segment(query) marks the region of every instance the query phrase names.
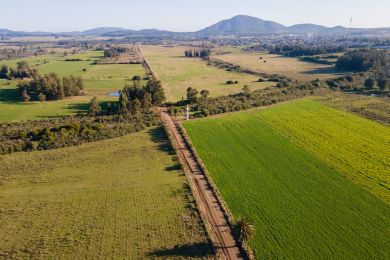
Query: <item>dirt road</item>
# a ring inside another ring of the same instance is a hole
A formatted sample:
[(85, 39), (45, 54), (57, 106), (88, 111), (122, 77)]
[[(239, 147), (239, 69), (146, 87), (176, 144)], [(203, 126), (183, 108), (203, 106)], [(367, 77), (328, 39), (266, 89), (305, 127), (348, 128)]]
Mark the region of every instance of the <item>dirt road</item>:
[(208, 181), (192, 153), (190, 148), (186, 142), (175, 122), (164, 107), (161, 111), (161, 117), (173, 135), (177, 145), (179, 153), (178, 155), (186, 165), (193, 177), (194, 182), (190, 182), (201, 213), (204, 219), (207, 223), (216, 246), (220, 252), (221, 259), (243, 259), (240, 250), (233, 237), (232, 232), (225, 217), (223, 210), (217, 198), (213, 192)]

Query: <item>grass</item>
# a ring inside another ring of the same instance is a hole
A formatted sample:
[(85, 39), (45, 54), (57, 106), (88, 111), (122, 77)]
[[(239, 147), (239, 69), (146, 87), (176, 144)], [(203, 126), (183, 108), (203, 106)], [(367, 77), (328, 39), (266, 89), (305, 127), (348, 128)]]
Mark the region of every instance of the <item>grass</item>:
[[(218, 118), (211, 118), (186, 122), (185, 126), (191, 139), (230, 209), (235, 217), (246, 216), (256, 225), (256, 235), (249, 243), (258, 259), (386, 259), (390, 257), (389, 247), (390, 239), (390, 209), (389, 205), (349, 178), (346, 178), (335, 169), (317, 157), (318, 153), (311, 149), (306, 149), (285, 137), (279, 131), (290, 133), (288, 129), (280, 127), (276, 130), (269, 126), (279, 122), (288, 125), (295, 123), (298, 127), (303, 124), (299, 131), (301, 135), (309, 131), (307, 139), (322, 140), (321, 135), (330, 132), (321, 122), (326, 122), (336, 129), (344, 129), (349, 124), (348, 120), (359, 120), (354, 115), (345, 116), (347, 123), (340, 122), (338, 111), (310, 101), (299, 101), (262, 110), (229, 114)], [(370, 158), (379, 164), (383, 164), (382, 156), (377, 153)], [(349, 127), (353, 134), (362, 129), (355, 122)], [(366, 138), (358, 142), (371, 146), (370, 142), (378, 142), (378, 139), (370, 140)], [(353, 158), (360, 157), (359, 150), (353, 150), (348, 153)], [(325, 152), (329, 145), (341, 139), (331, 140), (323, 144)], [(379, 144), (377, 152), (386, 153), (387, 149)], [(362, 134), (371, 135), (375, 130), (370, 129)], [(373, 122), (370, 127), (382, 128)], [(324, 112), (329, 117), (320, 117)], [(344, 144), (349, 140), (341, 140)], [(366, 158), (364, 162), (371, 164)], [(356, 175), (351, 170), (351, 176)], [(384, 178), (386, 172), (381, 172)], [(335, 153), (339, 152), (333, 147)]]
[[(99, 51), (88, 51), (88, 52), (66, 57), (51, 55), (40, 56), (14, 60), (1, 61), (0, 64), (6, 63), (11, 66), (15, 67), (17, 62), (21, 60), (25, 60), (35, 67), (42, 74), (56, 72), (60, 77), (73, 75), (83, 77), (86, 96), (68, 98), (60, 101), (52, 101), (43, 103), (37, 102), (23, 103), (17, 94), (16, 87), (18, 81), (0, 81), (0, 112), (0, 122), (16, 121), (33, 119), (42, 119), (66, 115), (71, 115), (87, 111), (89, 102), (93, 96), (97, 96), (99, 101), (112, 101), (118, 99), (109, 96), (109, 93), (119, 90), (126, 84), (131, 84), (132, 77), (136, 75), (145, 76), (146, 72), (141, 64), (123, 64), (93, 65), (94, 61), (103, 58), (103, 52)], [(72, 62), (65, 61), (65, 58), (74, 59), (82, 59), (82, 61)], [(42, 63), (46, 59), (49, 63)]]
[(369, 96), (358, 94), (349, 93), (335, 92), (336, 93), (329, 94), (323, 97), (318, 97), (317, 100), (323, 103), (341, 110), (345, 110), (356, 113), (369, 119), (375, 120), (384, 124), (390, 125), (390, 97), (379, 97)]
[(270, 109), (265, 110), (259, 113), (259, 117), (270, 126), (287, 137), (292, 142), (300, 146), (314, 154), (315, 156), (328, 165), (390, 204), (390, 148), (390, 128), (369, 120), (347, 113), (337, 110), (307, 99)]
[(219, 51), (225, 51), (230, 53), (219, 55), (213, 55), (212, 57), (220, 60), (238, 65), (244, 68), (263, 73), (284, 75), (297, 80), (306, 81), (310, 81), (318, 78), (322, 80), (338, 77), (340, 74), (336, 72), (333, 66), (312, 63), (301, 61), (296, 58), (285, 57), (277, 55), (259, 52), (248, 52), (235, 48), (223, 48)]
[[(176, 46), (169, 48), (161, 46), (142, 46), (141, 50), (156, 76), (162, 81), (168, 101), (177, 101), (186, 96), (186, 89), (189, 87), (197, 88), (200, 92), (203, 88), (209, 90), (211, 96), (217, 96), (233, 94), (241, 91), (244, 85), (248, 85), (253, 90), (261, 89), (266, 87), (275, 85), (275, 83), (265, 82), (256, 82), (258, 77), (241, 73), (232, 72), (228, 72), (224, 70), (207, 65), (207, 63), (197, 58), (184, 58), (184, 52), (187, 47)], [(226, 85), (227, 80), (239, 81), (239, 84), (233, 85)]]
[(186, 183), (185, 177), (173, 157), (162, 128), (155, 128), (140, 133), (115, 139), (73, 147), (48, 151), (15, 154), (0, 156), (0, 257), (8, 259), (43, 259), (83, 258), (100, 259), (191, 258), (213, 257), (213, 253)]

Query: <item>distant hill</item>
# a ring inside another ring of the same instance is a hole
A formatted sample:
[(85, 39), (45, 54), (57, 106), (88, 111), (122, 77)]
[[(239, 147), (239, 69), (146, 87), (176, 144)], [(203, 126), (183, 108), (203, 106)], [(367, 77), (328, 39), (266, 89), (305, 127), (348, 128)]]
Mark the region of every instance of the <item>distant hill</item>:
[[(34, 36), (94, 36), (123, 37), (134, 36), (138, 37), (147, 36), (169, 37), (182, 36), (201, 36), (242, 35), (280, 34), (313, 34), (324, 35), (328, 34), (339, 35), (345, 35), (350, 29), (341, 26), (331, 27), (307, 23), (289, 26), (285, 26), (279, 23), (245, 15), (239, 15), (232, 18), (224, 20), (198, 31), (185, 33), (154, 29), (134, 30), (117, 27), (101, 27), (79, 32), (64, 32), (60, 33), (42, 32), (21, 32), (4, 29), (0, 29), (0, 36), (11, 37)], [(376, 28), (370, 29), (352, 28), (351, 33), (355, 36), (367, 35), (374, 36), (390, 36), (390, 28)]]
[(319, 33), (323, 32), (329, 28), (321, 25), (311, 24), (296, 24), (298, 25), (294, 25), (287, 28), (289, 33)]
[(98, 27), (100, 28), (89, 29), (91, 30), (86, 30), (81, 32), (81, 35), (101, 35), (112, 32), (125, 31), (131, 31), (133, 30), (128, 30), (123, 28), (115, 27)]
[(287, 32), (286, 27), (278, 23), (270, 21), (266, 21), (255, 17), (239, 15), (229, 19), (221, 21), (202, 30), (195, 32), (195, 34), (206, 35), (213, 35), (236, 34), (251, 34), (274, 33), (278, 33)]

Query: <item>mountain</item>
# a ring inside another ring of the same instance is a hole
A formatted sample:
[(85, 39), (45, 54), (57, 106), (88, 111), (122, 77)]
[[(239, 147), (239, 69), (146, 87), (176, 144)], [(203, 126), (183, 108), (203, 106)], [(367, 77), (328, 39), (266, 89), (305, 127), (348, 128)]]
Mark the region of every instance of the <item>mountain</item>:
[(355, 28), (349, 29), (341, 26), (331, 27), (327, 27), (310, 23), (293, 25), (288, 27), (272, 21), (263, 20), (259, 18), (243, 15), (239, 15), (229, 19), (224, 20), (198, 31), (190, 33), (174, 32), (163, 30), (154, 29), (134, 30), (117, 27), (101, 27), (79, 32), (64, 32), (60, 33), (42, 32), (27, 32), (13, 31), (5, 29), (0, 29), (0, 37), (12, 37), (35, 36), (95, 36), (118, 37), (186, 37), (184, 36), (199, 37), (228, 35), (251, 36), (265, 34), (307, 34), (330, 35), (344, 35), (349, 32), (354, 36), (361, 36), (365, 35), (374, 36), (390, 36), (390, 28), (377, 28), (369, 29)]
[(101, 35), (112, 32), (127, 31), (133, 31), (127, 29), (116, 27), (98, 27), (100, 28), (96, 28), (88, 30), (83, 31), (82, 30), (81, 35), (91, 36), (89, 35)]
[(313, 24), (298, 24), (296, 25), (290, 26), (287, 28), (289, 33), (320, 33), (329, 28), (324, 26)]
[(279, 33), (286, 32), (286, 28), (285, 26), (275, 22), (262, 20), (262, 19), (254, 17), (242, 15), (239, 15), (229, 19), (221, 21), (202, 30), (195, 32), (195, 34), (202, 35), (212, 35), (243, 34), (254, 34), (275, 33)]

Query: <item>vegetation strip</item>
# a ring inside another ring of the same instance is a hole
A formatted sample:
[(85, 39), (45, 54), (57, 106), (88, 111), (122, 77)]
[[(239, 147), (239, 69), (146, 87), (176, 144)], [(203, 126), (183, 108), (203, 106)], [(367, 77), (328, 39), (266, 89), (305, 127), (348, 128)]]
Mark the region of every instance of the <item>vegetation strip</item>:
[[(390, 206), (367, 191), (359, 185), (352, 182), (319, 160), (309, 152), (293, 144), (256, 117), (268, 109), (254, 112), (246, 112), (230, 114), (217, 118), (188, 121), (184, 125), (200, 155), (234, 216), (246, 216), (256, 225), (256, 235), (249, 243), (257, 258), (317, 258), (321, 257), (340, 258), (388, 258), (390, 254), (387, 246), (389, 242)], [(270, 108), (270, 111), (284, 106), (283, 104), (274, 108)], [(327, 117), (328, 122), (333, 118)]]
[(193, 156), (193, 154), (185, 140), (178, 130), (176, 124), (166, 110), (162, 110), (162, 118), (169, 130), (175, 136), (175, 146), (177, 146), (180, 152), (178, 156), (182, 156), (181, 160), (187, 164), (185, 168), (189, 169), (193, 177), (194, 181), (189, 184), (195, 184), (193, 187), (195, 197), (198, 199), (198, 203), (200, 210), (204, 215), (204, 218), (208, 224), (214, 241), (219, 249), (224, 259), (238, 259), (242, 258), (240, 250), (237, 246), (224, 213), (218, 201), (218, 199), (215, 195), (210, 184)]

